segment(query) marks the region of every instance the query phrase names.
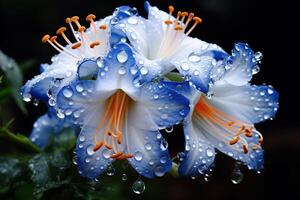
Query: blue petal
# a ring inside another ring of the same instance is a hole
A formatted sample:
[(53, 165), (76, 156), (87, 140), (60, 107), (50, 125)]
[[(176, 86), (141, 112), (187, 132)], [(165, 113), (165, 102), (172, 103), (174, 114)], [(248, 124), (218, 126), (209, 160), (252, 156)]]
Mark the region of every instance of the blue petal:
[(31, 141), (39, 147), (42, 148), (46, 147), (48, 145), (50, 136), (54, 133), (54, 128), (53, 130), (54, 125), (53, 121), (49, 118), (48, 114), (45, 114), (37, 119), (33, 126), (33, 129), (29, 137)]
[(110, 151), (103, 147), (95, 152), (93, 150), (94, 146), (95, 148), (94, 137), (96, 127), (88, 126), (86, 126), (82, 128), (82, 129), (77, 140), (76, 150), (76, 154), (75, 156), (79, 173), (83, 176), (89, 179), (94, 179), (96, 178), (105, 171), (107, 167), (111, 164), (113, 160), (109, 157), (111, 153)]
[(184, 76), (187, 81), (190, 81), (193, 86), (197, 89), (204, 93), (207, 93), (210, 85), (217, 75), (216, 76), (216, 71), (215, 69), (218, 62), (218, 61), (222, 60), (226, 58), (226, 54), (224, 52), (215, 50), (204, 51), (206, 52), (201, 51), (197, 52), (192, 52), (189, 56), (189, 58), (183, 61), (178, 64), (174, 63), (177, 67), (178, 71)]
[(21, 89), (21, 94), (30, 94), (30, 96), (36, 99), (41, 100), (46, 102), (49, 99), (48, 94), (47, 96), (49, 90), (51, 89), (54, 78), (52, 77), (48, 77), (41, 80), (35, 84), (33, 85), (25, 84)]
[(232, 56), (229, 56), (226, 63), (227, 63), (225, 67), (227, 70), (223, 78), (223, 80), (224, 80), (231, 84), (240, 86), (243, 85), (247, 84), (251, 79), (253, 74), (257, 71), (258, 67), (258, 63), (260, 60), (248, 45), (243, 43), (236, 43), (232, 51)]
[(127, 138), (128, 136), (128, 141), (127, 145), (129, 149), (129, 153), (133, 153), (134, 157), (128, 160), (135, 170), (140, 174), (145, 177), (149, 178), (153, 178), (162, 176), (172, 168), (172, 162), (169, 155), (165, 141), (161, 135), (158, 131), (149, 131), (140, 129), (130, 125), (129, 124)]
[(188, 114), (190, 109), (189, 106), (189, 100), (185, 97), (178, 93), (174, 87), (170, 84), (166, 85), (164, 81), (157, 83), (155, 82), (146, 84), (142, 86), (141, 96), (139, 100), (148, 110), (152, 119), (160, 128), (164, 128), (172, 126), (180, 122)]
[(182, 160), (180, 163), (178, 170), (179, 174), (183, 176), (195, 177), (206, 172), (210, 168), (214, 161), (215, 155), (215, 151), (213, 146), (209, 142), (201, 133), (201, 127), (194, 126), (192, 122), (186, 122), (184, 126), (185, 142), (185, 151), (183, 155)]

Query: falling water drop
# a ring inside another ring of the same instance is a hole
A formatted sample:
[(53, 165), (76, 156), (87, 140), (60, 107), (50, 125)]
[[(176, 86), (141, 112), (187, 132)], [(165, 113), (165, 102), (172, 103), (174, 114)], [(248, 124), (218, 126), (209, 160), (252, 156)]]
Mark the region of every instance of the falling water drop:
[(233, 184), (237, 184), (241, 183), (243, 179), (243, 175), (239, 167), (239, 164), (236, 164), (231, 176), (231, 181)]
[(111, 165), (109, 165), (106, 170), (107, 175), (109, 176), (113, 176), (115, 174), (115, 170), (113, 166)]
[(135, 194), (139, 194), (143, 193), (145, 189), (145, 185), (143, 181), (139, 179), (135, 181), (132, 186), (132, 189)]
[(122, 180), (125, 181), (127, 180), (127, 176), (124, 172), (122, 175)]
[(174, 126), (172, 126), (167, 128), (164, 130), (168, 133), (172, 133), (174, 128), (172, 127)]

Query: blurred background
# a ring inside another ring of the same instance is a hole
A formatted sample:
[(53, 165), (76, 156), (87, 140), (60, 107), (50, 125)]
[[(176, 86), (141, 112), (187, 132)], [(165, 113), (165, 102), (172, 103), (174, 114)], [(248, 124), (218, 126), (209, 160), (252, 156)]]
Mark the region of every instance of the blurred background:
[[(145, 193), (138, 195), (134, 194), (130, 188), (133, 180), (138, 176), (133, 174), (126, 182), (121, 182), (120, 174), (115, 175), (120, 181), (123, 188), (119, 199), (172, 199), (176, 200), (183, 199), (249, 199), (260, 198), (275, 199), (279, 198), (300, 199), (299, 185), (300, 175), (300, 123), (298, 102), (299, 74), (299, 42), (300, 38), (298, 8), (293, 0), (278, 1), (244, 0), (190, 0), (186, 1), (180, 0), (173, 1), (167, 0), (150, 0), (151, 4), (167, 11), (168, 5), (174, 5), (175, 9), (192, 12), (201, 17), (205, 23), (195, 29), (191, 35), (205, 41), (217, 44), (229, 52), (235, 42), (247, 42), (253, 50), (262, 52), (264, 56), (259, 74), (255, 75), (252, 83), (259, 84), (271, 84), (280, 93), (280, 106), (276, 119), (258, 125), (257, 129), (264, 134), (265, 168), (261, 174), (249, 171), (245, 167), (241, 168), (244, 178), (240, 184), (236, 185), (231, 182), (232, 171), (235, 165), (233, 160), (219, 153), (216, 160), (215, 167), (211, 180), (207, 182), (201, 177), (194, 180), (169, 176), (154, 180), (144, 180), (146, 187)], [(29, 63), (35, 67), (28, 69), (24, 68), (24, 81), (38, 74), (40, 63), (50, 62), (51, 57), (56, 53), (54, 49), (42, 44), (40, 39), (45, 33), (54, 34), (57, 29), (64, 24), (64, 19), (69, 16), (77, 15), (83, 18), (92, 12), (99, 18), (110, 15), (116, 7), (126, 4), (138, 8), (140, 14), (145, 14), (143, 8), (144, 0), (115, 0), (105, 1), (87, 0), (83, 1), (75, 0), (70, 1), (54, 0), (0, 0), (0, 49), (19, 63)], [(16, 118), (12, 130), (26, 135), (30, 133), (34, 121), (46, 111), (42, 104), (37, 107), (29, 103), (26, 106), (29, 113), (25, 115), (11, 102), (5, 110), (1, 110), (1, 117), (5, 119)], [(183, 138), (178, 127), (173, 133), (165, 133), (171, 152), (174, 157), (178, 151), (183, 150)], [(45, 199), (52, 199), (51, 192), (58, 192), (54, 190), (48, 193)], [(6, 149), (0, 147), (0, 154), (5, 153)], [(111, 199), (103, 196), (98, 198)]]

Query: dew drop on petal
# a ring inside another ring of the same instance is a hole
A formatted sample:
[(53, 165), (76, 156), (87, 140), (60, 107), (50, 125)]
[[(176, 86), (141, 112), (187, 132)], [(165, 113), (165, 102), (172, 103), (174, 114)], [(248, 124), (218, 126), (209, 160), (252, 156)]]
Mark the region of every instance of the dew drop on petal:
[(72, 97), (73, 93), (73, 91), (67, 88), (66, 87), (63, 91), (63, 95), (67, 98), (68, 98)]
[(84, 90), (81, 84), (77, 84), (76, 87), (75, 87), (77, 92), (82, 92)]
[(140, 70), (140, 72), (142, 75), (146, 75), (148, 73), (148, 69), (146, 67), (142, 67)]
[(193, 63), (199, 62), (201, 58), (196, 54), (195, 53), (191, 53), (188, 58), (190, 62), (195, 62)]
[(128, 56), (126, 52), (123, 50), (117, 54), (117, 59), (120, 63), (124, 63), (128, 60)]
[(106, 149), (105, 148), (102, 152), (102, 156), (106, 159), (109, 159), (110, 157), (110, 151)]
[(168, 142), (163, 138), (161, 141), (160, 145), (160, 149), (163, 151), (167, 150), (168, 146)]
[(146, 143), (145, 146), (146, 150), (150, 151), (152, 149), (152, 145), (150, 143)]
[(255, 65), (252, 70), (252, 74), (254, 75), (258, 73), (260, 71), (260, 67), (257, 65)]
[(156, 167), (154, 172), (157, 177), (162, 177), (165, 173), (164, 168), (162, 166), (158, 166)]
[(88, 155), (90, 156), (94, 154), (95, 154), (94, 147), (93, 145), (89, 145), (86, 150)]
[(143, 181), (139, 179), (135, 181), (132, 186), (132, 189), (135, 194), (142, 194), (145, 190), (145, 185)]
[(137, 161), (141, 161), (143, 157), (142, 153), (138, 151), (134, 154), (135, 161), (136, 160)]
[(190, 69), (189, 65), (185, 62), (181, 64), (181, 69), (185, 71), (188, 71)]
[(118, 71), (119, 74), (122, 75), (126, 74), (126, 68), (124, 67), (120, 67)]
[(174, 128), (172, 127), (174, 126), (172, 126), (167, 128), (164, 130), (168, 133), (172, 133)]
[(31, 95), (28, 93), (24, 94), (23, 95), (23, 101), (28, 102), (32, 101), (31, 100)]
[(206, 151), (206, 155), (209, 157), (212, 157), (214, 153), (213, 152), (211, 149), (207, 149)]
[(257, 60), (255, 61), (259, 61), (262, 60), (263, 56), (264, 55), (260, 52), (256, 52), (254, 55), (254, 58)]
[(103, 61), (102, 57), (98, 57), (96, 61), (98, 67), (101, 68), (103, 67), (102, 59)]

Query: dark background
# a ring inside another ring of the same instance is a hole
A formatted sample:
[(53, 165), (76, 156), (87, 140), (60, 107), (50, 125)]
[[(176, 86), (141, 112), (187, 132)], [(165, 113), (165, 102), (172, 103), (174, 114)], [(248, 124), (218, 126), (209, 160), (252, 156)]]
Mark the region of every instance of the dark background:
[[(247, 42), (256, 51), (261, 51), (264, 55), (260, 73), (255, 76), (253, 82), (257, 84), (272, 84), (280, 95), (280, 107), (275, 120), (260, 124), (256, 127), (264, 134), (265, 141), (264, 146), (266, 152), (265, 159), (265, 170), (261, 175), (243, 168), (244, 180), (240, 185), (233, 185), (230, 180), (231, 174), (235, 161), (218, 153), (216, 161), (216, 166), (213, 178), (210, 182), (205, 182), (202, 177), (195, 180), (183, 178), (175, 178), (168, 176), (155, 180), (146, 180), (146, 191), (140, 196), (135, 195), (128, 189), (128, 198), (159, 199), (189, 199), (193, 198), (202, 199), (251, 199), (260, 198), (275, 199), (279, 198), (300, 199), (299, 183), (300, 177), (300, 137), (299, 133), (300, 127), (298, 99), (299, 60), (299, 18), (297, 13), (299, 9), (293, 0), (278, 1), (240, 0), (153, 0), (149, 2), (166, 11), (169, 4), (174, 5), (176, 10), (184, 10), (195, 13), (203, 19), (204, 23), (195, 30), (192, 35), (208, 42), (216, 43), (229, 52), (235, 42)], [(82, 1), (76, 0), (68, 1), (50, 0), (46, 1), (36, 0), (0, 0), (0, 49), (19, 62), (34, 59), (36, 63), (36, 67), (25, 73), (25, 80), (38, 73), (39, 63), (50, 62), (50, 58), (56, 53), (53, 49), (40, 43), (40, 38), (47, 33), (53, 34), (60, 26), (64, 25), (64, 19), (69, 16), (77, 15), (83, 18), (88, 14), (93, 13), (101, 18), (111, 14), (116, 7), (125, 4), (137, 7), (140, 13), (144, 15), (143, 6), (143, 0), (109, 0), (105, 1), (87, 0)], [(23, 115), (16, 109), (11, 111), (11, 115), (16, 118), (16, 130), (25, 134), (29, 133), (33, 123), (37, 117), (45, 112), (42, 106), (37, 107), (27, 104), (30, 114), (27, 116)], [(178, 151), (183, 149), (182, 138), (178, 130), (167, 136), (173, 156)]]

